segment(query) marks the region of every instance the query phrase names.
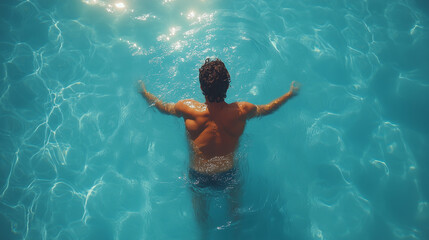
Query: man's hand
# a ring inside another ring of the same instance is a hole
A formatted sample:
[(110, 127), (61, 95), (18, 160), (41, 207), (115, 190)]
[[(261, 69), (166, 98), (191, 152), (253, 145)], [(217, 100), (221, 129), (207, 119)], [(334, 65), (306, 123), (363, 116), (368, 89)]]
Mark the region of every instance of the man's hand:
[(155, 104), (155, 103), (160, 101), (156, 96), (150, 93), (146, 90), (144, 82), (141, 80), (139, 80), (138, 83), (140, 86), (140, 91), (139, 91), (142, 95), (148, 102), (150, 104)]
[(146, 89), (143, 81), (141, 80), (139, 80), (138, 83), (139, 84), (141, 89), (140, 90), (141, 94), (142, 93), (146, 92)]
[(297, 95), (299, 91), (300, 87), (300, 84), (294, 81), (292, 81), (292, 84), (291, 82), (289, 93), (292, 95)]

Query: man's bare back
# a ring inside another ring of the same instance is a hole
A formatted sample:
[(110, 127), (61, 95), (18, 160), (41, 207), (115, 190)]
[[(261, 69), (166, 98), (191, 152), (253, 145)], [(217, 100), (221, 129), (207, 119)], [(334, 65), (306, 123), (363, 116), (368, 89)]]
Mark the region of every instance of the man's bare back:
[(195, 171), (206, 173), (214, 173), (223, 172), (233, 168), (234, 164), (233, 158), (234, 152), (238, 145), (239, 139), (243, 132), (250, 108), (246, 108), (246, 103), (233, 103), (229, 104), (225, 102), (216, 103), (203, 103), (193, 100), (183, 100), (176, 103), (175, 108), (176, 112), (182, 112), (189, 140), (193, 151), (190, 165)]

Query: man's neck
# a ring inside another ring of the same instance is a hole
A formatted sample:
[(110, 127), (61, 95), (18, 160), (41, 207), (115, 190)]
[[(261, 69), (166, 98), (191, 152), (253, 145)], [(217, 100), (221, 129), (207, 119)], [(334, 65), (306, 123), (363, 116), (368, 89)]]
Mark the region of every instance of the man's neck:
[(206, 99), (205, 104), (208, 106), (222, 106), (226, 104), (228, 104), (223, 100), (219, 102), (213, 101), (215, 102), (210, 102), (207, 98), (206, 96), (205, 101)]
[(219, 102), (212, 102), (206, 101), (206, 103), (205, 103), (208, 109), (211, 109), (211, 111), (215, 111), (220, 110), (227, 106), (228, 105), (225, 101)]

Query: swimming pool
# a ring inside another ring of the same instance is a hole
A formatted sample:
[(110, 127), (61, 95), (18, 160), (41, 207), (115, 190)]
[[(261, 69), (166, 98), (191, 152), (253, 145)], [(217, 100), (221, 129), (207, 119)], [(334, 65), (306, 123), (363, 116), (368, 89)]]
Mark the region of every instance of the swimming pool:
[(218, 57), (224, 61), (231, 75), (231, 87), (227, 94), (227, 101), (247, 101), (257, 104), (267, 103), (287, 91), (292, 80), (302, 83), (300, 95), (288, 102), (274, 114), (248, 123), (237, 153), (245, 180), (240, 221), (231, 223), (225, 213), (225, 199), (216, 196), (211, 201), (210, 237), (217, 239), (429, 239), (429, 183), (429, 93), (429, 51), (426, 45), (429, 39), (428, 2), (415, 0), (321, 1), (312, 0), (296, 1), (190, 1), (182, 0), (140, 1), (114, 1), (104, 0), (64, 1), (44, 0), (10, 1), (0, 2), (0, 209), (0, 233), (4, 239), (199, 239), (199, 230), (193, 212), (187, 174), (188, 148), (182, 120), (161, 114), (147, 104), (138, 93), (137, 80), (143, 79), (151, 92), (169, 102), (191, 97), (203, 102), (198, 80), (198, 70), (206, 57)]

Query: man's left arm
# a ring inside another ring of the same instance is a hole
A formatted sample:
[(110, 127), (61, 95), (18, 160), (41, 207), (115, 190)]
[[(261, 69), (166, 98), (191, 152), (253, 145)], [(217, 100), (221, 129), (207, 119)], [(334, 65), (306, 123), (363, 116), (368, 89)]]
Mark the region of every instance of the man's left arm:
[(181, 115), (179, 111), (176, 111), (175, 105), (177, 104), (173, 103), (165, 103), (157, 97), (146, 90), (144, 83), (140, 79), (139, 83), (140, 83), (142, 97), (143, 96), (149, 104), (154, 104), (154, 105), (160, 112), (180, 117)]

